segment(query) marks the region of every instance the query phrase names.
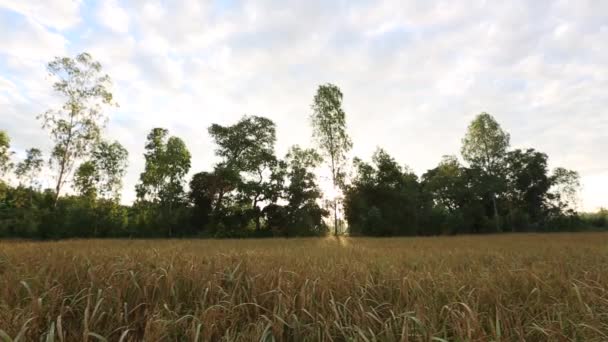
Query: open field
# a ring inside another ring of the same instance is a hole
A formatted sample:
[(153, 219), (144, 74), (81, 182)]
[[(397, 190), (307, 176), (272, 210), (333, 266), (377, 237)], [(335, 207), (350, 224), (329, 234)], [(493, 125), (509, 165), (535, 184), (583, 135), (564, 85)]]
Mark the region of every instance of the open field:
[(356, 238), (237, 240), (80, 240), (53, 242), (0, 242), (0, 331), (0, 339), (63, 341), (98, 340), (121, 341), (294, 340), (427, 341), (608, 341), (608, 233), (520, 235), (374, 239)]

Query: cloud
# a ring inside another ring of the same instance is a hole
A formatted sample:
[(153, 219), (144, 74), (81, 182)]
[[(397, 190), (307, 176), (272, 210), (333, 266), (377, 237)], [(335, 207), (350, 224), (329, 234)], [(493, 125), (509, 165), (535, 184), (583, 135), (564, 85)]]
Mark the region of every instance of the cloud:
[[(4, 7), (9, 10), (16, 12), (40, 24), (60, 30), (64, 30), (74, 26), (80, 22), (79, 10), (80, 4), (80, 0), (46, 0), (42, 1), (34, 0), (0, 0), (0, 8)], [(16, 32), (14, 31), (2, 31), (5, 32)]]
[[(349, 129), (355, 143), (353, 154), (367, 159), (379, 145), (420, 174), (436, 165), (443, 154), (458, 154), (462, 135), (473, 116), (483, 110), (492, 113), (511, 134), (514, 147), (534, 147), (549, 154), (551, 167), (562, 166), (580, 170), (585, 188), (583, 202), (586, 209), (608, 204), (600, 193), (608, 193), (608, 184), (605, 180), (608, 118), (608, 98), (604, 95), (608, 81), (608, 1), (512, 1), (501, 3), (485, 1), (359, 0), (345, 2), (264, 0), (260, 1), (102, 1), (95, 3), (62, 3), (50, 10), (28, 2), (0, 2), (3, 33), (0, 44), (11, 47), (0, 52), (0, 99), (9, 115), (0, 117), (0, 126), (9, 126), (14, 142), (41, 141), (45, 136), (32, 137), (39, 125), (28, 116), (46, 107), (53, 98), (44, 75), (44, 64), (53, 55), (91, 51), (114, 80), (114, 93), (121, 106), (108, 112), (111, 118), (106, 135), (125, 144), (131, 153), (124, 198), (128, 201), (134, 198), (133, 188), (143, 167), (143, 145), (148, 130), (161, 125), (185, 140), (193, 155), (193, 172), (210, 167), (215, 159), (207, 128), (212, 123), (230, 124), (244, 114), (266, 115), (278, 125), (278, 153), (282, 155), (290, 144), (310, 145), (309, 115), (312, 98), (318, 84), (333, 82), (342, 88)], [(94, 13), (95, 22), (79, 20), (79, 12)]]
[(98, 19), (101, 23), (103, 25), (107, 27), (111, 30), (120, 33), (127, 33), (129, 28), (129, 16), (127, 12), (122, 8), (116, 0), (103, 0), (100, 4), (97, 14), (98, 15)]

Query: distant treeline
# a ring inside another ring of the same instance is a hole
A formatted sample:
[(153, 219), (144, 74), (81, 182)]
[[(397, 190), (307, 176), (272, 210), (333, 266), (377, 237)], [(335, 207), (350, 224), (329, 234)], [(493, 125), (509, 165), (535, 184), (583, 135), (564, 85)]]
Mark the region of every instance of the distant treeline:
[[(107, 119), (103, 112), (104, 107), (115, 105), (110, 88), (110, 78), (89, 54), (83, 53), (73, 58), (56, 58), (48, 64), (48, 71), (56, 79), (53, 88), (65, 100), (62, 106), (43, 113), (38, 118), (54, 143), (47, 166), (56, 174), (54, 189), (41, 189), (40, 175), (45, 163), (42, 152), (36, 148), (27, 149), (25, 158), (15, 162), (8, 133), (0, 132), (0, 237), (51, 238), (84, 237), (170, 237), (203, 236), (224, 237), (317, 236), (342, 233), (379, 236), (453, 234), (525, 231), (561, 231), (608, 227), (608, 211), (602, 210), (596, 214), (577, 214), (575, 202), (580, 180), (578, 173), (564, 168), (548, 169), (546, 154), (532, 149), (510, 149), (510, 138), (490, 114), (482, 113), (472, 121), (462, 141), (462, 165), (456, 156), (444, 156), (439, 165), (418, 177), (406, 166), (402, 166), (384, 150), (378, 148), (369, 163), (356, 157), (352, 163), (347, 157), (353, 144), (347, 132), (346, 116), (342, 108), (343, 95), (337, 86), (330, 84), (320, 85), (312, 102), (311, 121), (315, 148), (290, 147), (285, 157), (275, 155), (276, 128), (273, 120), (259, 116), (245, 116), (234, 124), (225, 126), (214, 124), (208, 130), (215, 143), (215, 151), (220, 160), (211, 170), (201, 171), (186, 179), (191, 167), (191, 155), (183, 140), (163, 128), (153, 128), (145, 141), (145, 167), (136, 186), (137, 200), (130, 206), (120, 205), (121, 183), (127, 169), (128, 152), (120, 143), (103, 140), (102, 132)], [(319, 188), (316, 171), (323, 163), (329, 168), (335, 195), (328, 199)], [(62, 195), (66, 184), (71, 184), (74, 194)]]

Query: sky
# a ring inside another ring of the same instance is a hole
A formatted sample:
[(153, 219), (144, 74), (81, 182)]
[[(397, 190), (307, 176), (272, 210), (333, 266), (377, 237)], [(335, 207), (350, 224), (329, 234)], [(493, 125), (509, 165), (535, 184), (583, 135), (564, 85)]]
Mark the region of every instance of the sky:
[(277, 126), (277, 153), (282, 156), (291, 144), (311, 146), (310, 108), (317, 85), (332, 82), (343, 91), (348, 130), (355, 144), (351, 155), (366, 159), (380, 146), (419, 175), (438, 164), (443, 154), (459, 155), (461, 140), (470, 121), (481, 112), (490, 112), (511, 135), (512, 148), (532, 147), (548, 154), (550, 167), (560, 166), (579, 171), (582, 182), (579, 207), (589, 211), (608, 204), (608, 0), (579, 0), (563, 1), (527, 0), (493, 1), (480, 0), (444, 1), (414, 0), (286, 0), (244, 1), (232, 0), (142, 1), (0, 0), (0, 128), (8, 132), (18, 159), (28, 147), (38, 147), (48, 154), (52, 146), (48, 134), (41, 129), (35, 116), (58, 105), (45, 66), (54, 56), (74, 56), (84, 50), (93, 54), (113, 80), (113, 93), (120, 107), (105, 110), (110, 119), (104, 135), (123, 144), (130, 152), (128, 172), (124, 181), (123, 202), (134, 200), (134, 187), (144, 166), (143, 154), (146, 134), (154, 127), (163, 127), (184, 140), (193, 155), (191, 173), (209, 169), (217, 160), (207, 129), (212, 123), (231, 124), (244, 115), (262, 115), (274, 120)]

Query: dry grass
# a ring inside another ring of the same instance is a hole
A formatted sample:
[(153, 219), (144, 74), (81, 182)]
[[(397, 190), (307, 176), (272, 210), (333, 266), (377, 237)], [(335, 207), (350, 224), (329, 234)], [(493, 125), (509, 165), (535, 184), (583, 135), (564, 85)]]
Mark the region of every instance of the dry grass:
[(0, 340), (93, 341), (186, 341), (231, 340), (323, 341), (604, 341), (608, 340), (608, 234), (589, 234), (477, 236), (441, 238), (240, 240), (166, 240), (152, 241), (96, 240), (50, 242), (0, 242)]

